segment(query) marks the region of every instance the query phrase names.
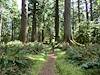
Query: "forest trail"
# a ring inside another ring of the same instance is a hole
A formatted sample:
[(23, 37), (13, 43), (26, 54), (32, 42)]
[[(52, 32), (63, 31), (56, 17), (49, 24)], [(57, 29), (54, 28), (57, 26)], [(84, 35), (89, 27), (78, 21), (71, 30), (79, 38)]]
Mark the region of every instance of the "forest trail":
[(47, 61), (45, 62), (43, 67), (40, 72), (39, 75), (55, 75), (55, 65), (56, 57), (54, 53), (50, 54), (49, 53)]

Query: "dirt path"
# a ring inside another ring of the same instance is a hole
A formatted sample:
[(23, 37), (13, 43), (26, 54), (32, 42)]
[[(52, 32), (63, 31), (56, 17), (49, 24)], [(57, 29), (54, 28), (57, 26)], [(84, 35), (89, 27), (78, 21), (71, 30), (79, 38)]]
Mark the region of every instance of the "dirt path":
[(53, 54), (49, 54), (48, 56), (48, 60), (45, 62), (43, 67), (39, 74), (40, 75), (55, 75), (55, 64), (56, 56)]

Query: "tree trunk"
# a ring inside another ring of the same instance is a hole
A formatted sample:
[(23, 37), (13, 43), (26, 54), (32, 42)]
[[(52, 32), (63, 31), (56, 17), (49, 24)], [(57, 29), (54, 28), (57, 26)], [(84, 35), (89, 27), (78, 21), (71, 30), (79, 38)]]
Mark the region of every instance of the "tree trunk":
[(75, 12), (74, 8), (75, 10), (74, 5), (75, 4), (73, 0), (72, 1), (72, 27), (73, 33), (74, 35), (75, 25), (75, 13), (74, 10)]
[(44, 30), (42, 30), (42, 43), (44, 40)]
[(88, 9), (88, 5), (87, 0), (85, 0), (86, 12), (86, 17), (87, 23), (89, 20)]
[(33, 43), (36, 39), (36, 3), (35, 1), (34, 5), (33, 9), (34, 7), (33, 11), (33, 15), (32, 28), (32, 33), (31, 40)]
[(93, 12), (92, 8), (93, 4), (92, 5), (92, 0), (90, 0), (90, 18), (92, 22), (93, 20)]
[(1, 33), (2, 29), (1, 31), (2, 27), (2, 18), (0, 14), (0, 43), (1, 41)]
[(12, 30), (11, 41), (14, 41), (14, 21), (12, 19)]
[(43, 41), (41, 40), (41, 36), (42, 36), (40, 31), (38, 31), (38, 42), (39, 42)]
[[(44, 33), (45, 29), (45, 12), (42, 17), (43, 17), (43, 25), (42, 34), (41, 38), (42, 36), (42, 42), (44, 42), (45, 37)], [(45, 6), (47, 5), (44, 5), (43, 10), (44, 12), (45, 10)], [(43, 2), (43, 4), (45, 4), (45, 0)]]
[[(2, 32), (2, 6), (0, 5), (0, 42), (1, 42), (1, 38), (3, 38), (1, 37), (1, 32)], [(1, 3), (0, 3), (1, 4)]]
[(22, 10), (21, 19), (21, 23), (20, 36), (20, 42), (21, 40), (24, 44), (27, 40), (27, 27), (28, 21), (27, 23), (28, 17), (28, 0), (22, 0)]
[(78, 21), (80, 24), (80, 0), (78, 0)]
[(64, 41), (70, 43), (71, 43), (72, 38), (71, 25), (71, 0), (65, 0), (65, 4), (64, 13)]
[(58, 41), (59, 39), (59, 0), (56, 0), (55, 9), (55, 41)]

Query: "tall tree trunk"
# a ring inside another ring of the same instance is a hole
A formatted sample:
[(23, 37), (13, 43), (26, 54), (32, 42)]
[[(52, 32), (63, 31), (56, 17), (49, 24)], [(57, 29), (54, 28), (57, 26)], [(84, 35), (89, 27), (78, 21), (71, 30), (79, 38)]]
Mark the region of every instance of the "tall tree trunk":
[(70, 43), (71, 43), (72, 38), (71, 25), (71, 0), (65, 0), (65, 4), (64, 13), (64, 41)]
[(94, 0), (90, 0), (90, 18), (92, 22), (93, 20), (93, 6), (92, 1)]
[(72, 21), (72, 27), (73, 33), (74, 35), (75, 25), (75, 15), (74, 17), (75, 13), (74, 10), (75, 12), (74, 8), (75, 10), (74, 5), (75, 4), (73, 0), (72, 1), (72, 18), (73, 16)]
[(33, 15), (32, 28), (32, 33), (31, 40), (33, 43), (36, 39), (36, 3), (35, 1), (33, 8), (34, 8), (33, 11)]
[(85, 0), (85, 4), (86, 10), (86, 17), (87, 23), (89, 20), (89, 16), (88, 9), (88, 5), (87, 0)]
[(1, 41), (1, 33), (2, 29), (1, 31), (2, 27), (2, 14), (1, 16), (2, 12), (2, 8), (0, 4), (0, 43)]
[(42, 30), (42, 43), (44, 40), (44, 30)]
[(41, 36), (42, 36), (40, 31), (38, 31), (38, 42), (41, 42)]
[(2, 29), (1, 31), (2, 27), (2, 18), (0, 14), (0, 43), (1, 41), (1, 33)]
[(80, 24), (80, 0), (78, 0), (78, 21)]
[(15, 40), (14, 39), (14, 21), (12, 19), (12, 32), (11, 41)]
[[(42, 42), (44, 42), (45, 34), (44, 36), (45, 26), (45, 18), (44, 14), (45, 16), (45, 12), (42, 17), (43, 17), (43, 25), (42, 34), (41, 38), (42, 36)], [(44, 5), (43, 10), (44, 12), (45, 10), (45, 6), (47, 5)], [(43, 4), (45, 4), (45, 0), (43, 2)]]
[(55, 9), (55, 41), (58, 41), (59, 39), (59, 0), (56, 0)]
[(22, 10), (21, 19), (21, 23), (20, 36), (20, 42), (21, 40), (24, 44), (27, 40), (27, 27), (28, 21), (27, 23), (28, 17), (28, 0), (22, 0)]

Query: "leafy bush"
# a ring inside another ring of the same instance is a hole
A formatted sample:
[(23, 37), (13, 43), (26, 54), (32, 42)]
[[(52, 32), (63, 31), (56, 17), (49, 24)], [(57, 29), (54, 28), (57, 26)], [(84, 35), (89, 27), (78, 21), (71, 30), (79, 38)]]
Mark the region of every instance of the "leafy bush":
[(94, 43), (99, 43), (100, 45), (100, 27), (92, 27), (91, 37), (92, 36), (91, 38), (91, 42)]
[(11, 55), (15, 54), (21, 50), (22, 50), (22, 49), (24, 45), (23, 46), (22, 42), (18, 41), (10, 41), (12, 42), (8, 42), (6, 45), (6, 53)]
[[(0, 47), (0, 75), (33, 75), (32, 71), (33, 65), (39, 65), (43, 62), (39, 63), (36, 62), (38, 62), (37, 60), (33, 60), (33, 56), (31, 56), (37, 53), (39, 54), (42, 53), (42, 52), (45, 47), (46, 46), (41, 43), (36, 42), (32, 43), (28, 43), (25, 45), (21, 44), (23, 43), (19, 41), (10, 41), (12, 42), (8, 42), (7, 44), (1, 44)], [(37, 70), (36, 67), (35, 69)], [(39, 68), (38, 66), (37, 68)], [(35, 70), (34, 71), (35, 73)]]
[(31, 43), (27, 43), (25, 48), (30, 51), (35, 53), (36, 54), (41, 53), (44, 48), (44, 45), (42, 43), (36, 42), (29, 42)]
[(72, 64), (71, 64), (64, 59), (65, 55), (62, 55), (58, 56), (56, 64), (58, 75), (87, 75), (83, 72), (85, 71), (79, 67)]
[(71, 47), (67, 48), (65, 52), (59, 51), (57, 53), (57, 60), (56, 64), (57, 62), (56, 66), (58, 71), (58, 75), (99, 75), (100, 73), (100, 45), (98, 44), (90, 44), (88, 45), (84, 46), (86, 47), (73, 46), (69, 46)]
[(92, 75), (98, 75), (100, 72), (99, 73), (100, 69), (100, 45), (98, 44), (91, 44), (89, 45), (88, 45), (84, 47), (72, 46), (74, 47), (67, 48), (66, 53), (66, 59), (65, 57), (66, 62), (68, 62), (76, 65), (80, 67), (86, 71), (87, 73), (85, 74)]
[(76, 28), (74, 36), (75, 36), (75, 40), (80, 43), (82, 44), (86, 44), (91, 42), (94, 43), (100, 43), (100, 25), (98, 24), (96, 24), (93, 22), (88, 23), (88, 26), (87, 23), (88, 22), (82, 22), (78, 24)]
[(25, 45), (25, 49), (35, 54), (45, 53), (49, 51), (51, 49), (50, 46), (46, 45), (42, 44), (44, 43), (36, 42), (30, 42)]
[(28, 73), (31, 68), (31, 66), (33, 62), (30, 60), (23, 57), (19, 57), (13, 58), (15, 57), (10, 57), (10, 58), (6, 56), (3, 56), (3, 58), (0, 58), (0, 74), (3, 75), (22, 75), (26, 73)]
[(85, 44), (90, 42), (90, 37), (89, 39), (90, 35), (90, 25), (87, 25), (87, 22), (82, 22), (80, 23), (79, 23), (77, 28), (75, 32), (75, 40), (80, 43), (83, 44)]

